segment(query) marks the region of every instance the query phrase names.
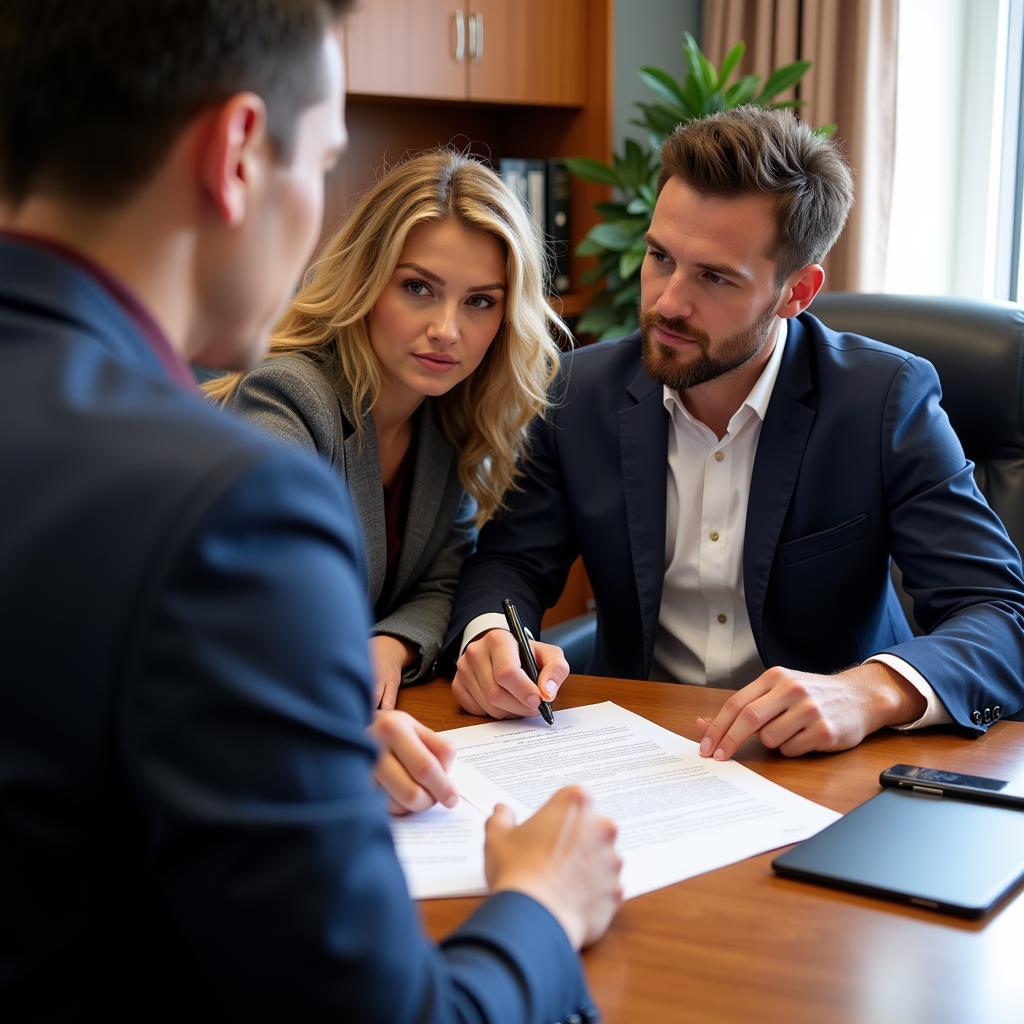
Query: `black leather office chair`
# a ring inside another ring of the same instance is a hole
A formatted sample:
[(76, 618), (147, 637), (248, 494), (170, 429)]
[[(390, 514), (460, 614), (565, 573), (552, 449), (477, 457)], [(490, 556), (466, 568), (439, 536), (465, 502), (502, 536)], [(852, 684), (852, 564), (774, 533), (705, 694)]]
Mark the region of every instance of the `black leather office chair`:
[[(817, 296), (810, 310), (832, 329), (873, 337), (928, 359), (936, 367), (943, 389), (943, 404), (969, 458), (975, 463), (979, 487), (1004, 523), (1018, 550), (1024, 551), (1024, 305), (964, 299), (882, 294), (828, 293)], [(594, 621), (591, 616), (589, 633), (586, 620), (579, 619), (547, 629), (542, 638), (565, 647), (572, 671), (582, 671), (592, 650)], [(903, 604), (912, 623), (908, 600)]]
[(977, 484), (1002, 520), (1018, 549), (1024, 551), (1024, 305), (979, 300), (879, 294), (829, 293), (817, 297), (809, 310), (834, 330), (857, 333), (883, 341), (928, 359), (938, 372), (943, 391), (942, 403), (969, 459), (975, 463)]

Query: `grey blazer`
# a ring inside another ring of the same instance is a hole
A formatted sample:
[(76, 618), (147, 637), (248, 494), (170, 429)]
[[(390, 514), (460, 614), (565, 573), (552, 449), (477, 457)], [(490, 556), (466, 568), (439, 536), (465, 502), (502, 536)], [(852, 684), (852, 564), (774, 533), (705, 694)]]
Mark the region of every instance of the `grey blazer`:
[(474, 503), (464, 492), (458, 477), (455, 451), (441, 431), (432, 403), (427, 399), (420, 416), (406, 526), (394, 581), (388, 593), (383, 593), (386, 567), (386, 544), (383, 493), (378, 443), (371, 415), (363, 416), (363, 432), (357, 434), (350, 390), (333, 363), (320, 356), (294, 352), (263, 363), (243, 377), (229, 404), (243, 415), (278, 436), (316, 450), (347, 482), (362, 528), (367, 554), (367, 594), (371, 608), (381, 615), (371, 633), (394, 635), (414, 645), (421, 657), (403, 672), (403, 682), (411, 682), (433, 673), (436, 656), (449, 621), (452, 599), (462, 562), (475, 546)]

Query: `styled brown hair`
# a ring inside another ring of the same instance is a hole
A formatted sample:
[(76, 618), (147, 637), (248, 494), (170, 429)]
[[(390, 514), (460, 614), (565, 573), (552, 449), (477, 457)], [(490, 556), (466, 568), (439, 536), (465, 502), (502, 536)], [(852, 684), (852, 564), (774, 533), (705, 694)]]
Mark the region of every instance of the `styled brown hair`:
[(658, 184), (658, 194), (671, 177), (677, 177), (701, 194), (727, 197), (755, 193), (770, 195), (775, 199), (777, 226), (775, 258), (779, 283), (800, 267), (821, 262), (840, 235), (853, 201), (853, 179), (848, 165), (835, 143), (798, 120), (789, 109), (775, 110), (747, 105), (681, 124), (662, 146), (662, 169)]

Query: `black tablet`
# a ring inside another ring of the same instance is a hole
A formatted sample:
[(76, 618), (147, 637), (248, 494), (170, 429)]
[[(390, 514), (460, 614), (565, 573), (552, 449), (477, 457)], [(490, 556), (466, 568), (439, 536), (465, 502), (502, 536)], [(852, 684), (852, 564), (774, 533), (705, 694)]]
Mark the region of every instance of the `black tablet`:
[(962, 916), (977, 917), (989, 911), (1024, 879), (1024, 810), (897, 789), (885, 789), (831, 825), (773, 860), (772, 867), (781, 875), (883, 897)]

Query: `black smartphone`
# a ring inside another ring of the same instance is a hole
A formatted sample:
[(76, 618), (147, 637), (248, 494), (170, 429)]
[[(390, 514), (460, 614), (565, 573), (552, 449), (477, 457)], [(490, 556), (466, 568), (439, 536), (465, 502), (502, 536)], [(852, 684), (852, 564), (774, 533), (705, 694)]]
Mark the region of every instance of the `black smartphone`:
[(881, 772), (879, 779), (882, 786), (899, 788), (936, 796), (945, 796), (981, 802), (999, 804), (1024, 809), (1024, 783), (1013, 784), (1005, 780), (925, 767), (903, 764), (896, 764)]

